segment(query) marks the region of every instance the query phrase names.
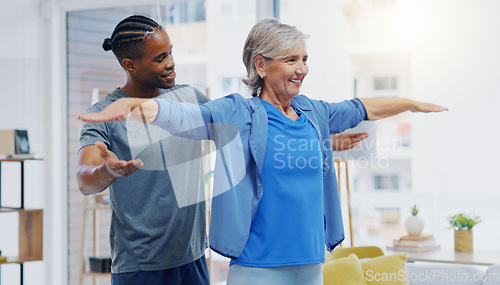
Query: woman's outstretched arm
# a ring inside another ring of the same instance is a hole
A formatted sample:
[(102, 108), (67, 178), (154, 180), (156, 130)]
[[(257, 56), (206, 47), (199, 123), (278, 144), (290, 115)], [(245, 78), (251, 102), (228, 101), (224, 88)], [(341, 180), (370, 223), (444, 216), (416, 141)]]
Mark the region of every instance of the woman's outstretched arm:
[(417, 112), (425, 112), (423, 113), (436, 112), (446, 111), (449, 109), (435, 104), (424, 102), (417, 101), (405, 98), (358, 98), (363, 104), (366, 110), (367, 114), (368, 120), (376, 120), (392, 116), (406, 111)]
[[(158, 126), (174, 135), (191, 139), (208, 139), (208, 130), (205, 124), (211, 121), (208, 110), (200, 108), (200, 105), (196, 104), (182, 102), (178, 102), (163, 98), (157, 99), (121, 98), (111, 104), (99, 113), (89, 113), (77, 116), (78, 119), (90, 122), (103, 122), (122, 121), (130, 119), (146, 124), (151, 123)], [(203, 115), (203, 110), (206, 116)]]
[(110, 104), (110, 105), (99, 113), (90, 113), (79, 115), (78, 114), (77, 119), (90, 122), (100, 122), (123, 121), (129, 118), (144, 123), (150, 123), (154, 121), (158, 113), (158, 105), (156, 101), (152, 99), (128, 98), (122, 98)]

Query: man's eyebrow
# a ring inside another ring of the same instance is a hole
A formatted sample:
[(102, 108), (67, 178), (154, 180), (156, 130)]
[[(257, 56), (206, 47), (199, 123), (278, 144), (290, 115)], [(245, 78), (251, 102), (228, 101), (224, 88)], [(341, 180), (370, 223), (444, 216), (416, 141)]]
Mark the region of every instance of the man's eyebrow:
[(167, 56), (169, 52), (170, 53), (172, 51), (173, 47), (173, 44), (170, 48), (170, 49), (168, 53), (166, 52), (160, 54), (155, 57), (154, 59), (158, 59), (162, 57)]
[(162, 53), (156, 56), (154, 59), (159, 59), (160, 58), (168, 55), (169, 54), (165, 52), (163, 53)]
[(154, 57), (154, 59), (158, 59), (165, 56), (168, 56), (169, 53), (173, 51), (172, 50), (174, 47), (174, 45), (171, 45), (170, 48), (171, 49), (167, 52), (163, 52), (158, 55)]

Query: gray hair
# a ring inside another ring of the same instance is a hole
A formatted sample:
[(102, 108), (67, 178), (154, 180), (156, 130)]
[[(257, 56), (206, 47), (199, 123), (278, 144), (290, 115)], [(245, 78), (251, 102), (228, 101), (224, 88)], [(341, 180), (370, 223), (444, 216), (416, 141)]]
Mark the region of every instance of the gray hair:
[(301, 46), (308, 36), (299, 31), (296, 27), (280, 23), (278, 20), (271, 18), (260, 20), (250, 31), (245, 43), (243, 51), (243, 61), (247, 71), (247, 76), (242, 82), (247, 85), (251, 92), (252, 96), (258, 96), (264, 84), (264, 80), (258, 76), (254, 63), (254, 60), (257, 55), (261, 55), (265, 58), (270, 59), (282, 59), (287, 57)]

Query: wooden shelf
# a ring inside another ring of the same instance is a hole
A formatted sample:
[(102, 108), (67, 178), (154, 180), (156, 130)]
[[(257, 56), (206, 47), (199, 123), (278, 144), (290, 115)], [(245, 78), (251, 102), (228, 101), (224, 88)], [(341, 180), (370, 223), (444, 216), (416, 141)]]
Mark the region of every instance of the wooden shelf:
[(0, 207), (0, 213), (16, 212), (25, 211), (44, 211), (41, 209), (34, 209), (24, 208), (6, 207)]
[(1, 207), (0, 209), (0, 213), (14, 212), (18, 212), (19, 211), (23, 209), (15, 208), (5, 207)]
[[(18, 162), (20, 165), (20, 207), (2, 207), (0, 198), (0, 214), (5, 213), (18, 213), (19, 243), (18, 256), (8, 256), (5, 261), (0, 261), (0, 265), (7, 264), (18, 264), (20, 268), (20, 284), (22, 285), (24, 281), (24, 262), (39, 261), (43, 260), (43, 209), (26, 209), (24, 206), (25, 194), (24, 190), (25, 178), (25, 161), (40, 161), (44, 159), (40, 158), (37, 158), (30, 156), (20, 156), (16, 157), (4, 157), (0, 158), (0, 179), (1, 181), (2, 162)], [(2, 187), (0, 182), (0, 197), (1, 199)]]
[(7, 257), (7, 261), (1, 261), (0, 264), (13, 263), (21, 264), (25, 262), (34, 261), (38, 261), (43, 259), (43, 209), (22, 209), (0, 208), (0, 213), (16, 212), (19, 213), (18, 223), (19, 225), (19, 256), (11, 257)]
[(42, 259), (38, 257), (28, 257), (12, 256), (8, 256), (6, 261), (0, 261), (0, 264), (21, 264), (26, 262), (37, 261), (41, 261)]
[(38, 209), (36, 210), (23, 210), (19, 211), (19, 255), (23, 257), (25, 256), (37, 258), (37, 260), (43, 260), (43, 210)]
[(0, 162), (18, 162), (30, 160), (43, 160), (42, 158), (38, 158), (28, 157), (24, 158), (20, 157), (16, 158), (15, 157), (11, 158), (0, 158)]

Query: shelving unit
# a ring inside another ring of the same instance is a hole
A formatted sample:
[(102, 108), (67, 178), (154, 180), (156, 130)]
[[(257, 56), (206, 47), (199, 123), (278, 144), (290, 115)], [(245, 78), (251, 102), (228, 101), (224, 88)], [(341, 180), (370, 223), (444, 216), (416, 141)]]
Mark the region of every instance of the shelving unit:
[[(40, 160), (42, 159), (28, 158), (10, 158), (6, 159), (0, 159), (0, 214), (5, 213), (18, 213), (19, 237), (19, 247), (18, 256), (8, 256), (6, 261), (0, 261), (0, 265), (5, 264), (20, 264), (20, 284), (23, 285), (24, 281), (24, 262), (39, 261), (43, 260), (43, 209), (25, 209), (24, 206), (24, 183), (25, 161), (32, 160)], [(18, 162), (21, 166), (20, 207), (2, 207), (1, 194), (2, 189), (1, 182), (2, 162)]]
[(81, 244), (80, 261), (80, 271), (79, 284), (82, 285), (85, 277), (92, 278), (93, 284), (96, 284), (97, 278), (105, 277), (110, 279), (111, 275), (110, 273), (102, 273), (90, 272), (90, 270), (86, 268), (86, 260), (89, 258), (86, 254), (87, 234), (88, 212), (90, 212), (92, 216), (93, 227), (92, 238), (93, 255), (95, 256), (99, 254), (99, 248), (97, 240), (99, 236), (98, 226), (99, 216), (99, 211), (105, 210), (109, 210), (110, 208), (109, 204), (105, 204), (100, 201), (104, 194), (98, 194), (94, 195), (89, 195), (84, 197), (83, 213), (82, 234)]

